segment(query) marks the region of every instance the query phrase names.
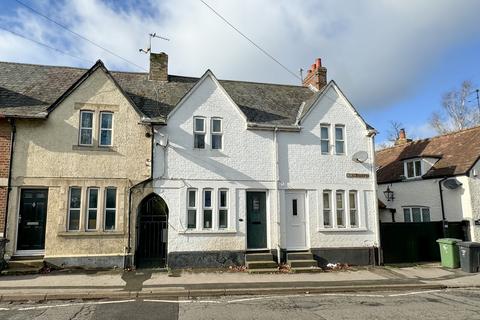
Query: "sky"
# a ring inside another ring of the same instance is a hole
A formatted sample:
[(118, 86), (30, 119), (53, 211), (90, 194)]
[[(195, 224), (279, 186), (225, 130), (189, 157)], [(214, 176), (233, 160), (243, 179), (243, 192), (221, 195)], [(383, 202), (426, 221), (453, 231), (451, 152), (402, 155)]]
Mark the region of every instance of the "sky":
[[(391, 120), (402, 123), (410, 138), (424, 138), (436, 134), (428, 124), (432, 112), (440, 108), (442, 94), (459, 86), (463, 80), (471, 80), (477, 88), (480, 83), (480, 25), (478, 21), (480, 1), (474, 0), (278, 0), (204, 0), (240, 30), (296, 74), (300, 68), (307, 70), (317, 57), (328, 70), (328, 79), (334, 79), (368, 123), (378, 130), (377, 143), (384, 142), (387, 138)], [(153, 52), (166, 52), (169, 56), (169, 74), (200, 76), (210, 68), (218, 78), (251, 81), (296, 84), (300, 81), (258, 50), (220, 19), (199, 0), (146, 0), (142, 1), (86, 0), (51, 1), (45, 0), (20, 0), (24, 3), (77, 33), (133, 63), (127, 62), (108, 53), (29, 10), (14, 0), (1, 0), (0, 5), (0, 60), (25, 63), (89, 67), (100, 58), (110, 70), (141, 71), (148, 70), (148, 57), (137, 49), (148, 47), (148, 34), (155, 32), (171, 40), (153, 39), (152, 47)], [(6, 29), (68, 53), (68, 55), (49, 49), (10, 33)]]

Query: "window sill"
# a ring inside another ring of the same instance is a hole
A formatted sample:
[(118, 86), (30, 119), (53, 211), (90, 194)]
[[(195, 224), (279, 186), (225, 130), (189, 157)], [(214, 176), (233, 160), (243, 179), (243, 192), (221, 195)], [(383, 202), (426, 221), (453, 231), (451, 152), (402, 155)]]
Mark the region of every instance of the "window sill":
[(317, 232), (363, 232), (368, 231), (368, 229), (364, 227), (360, 227), (358, 228), (317, 228)]
[(203, 230), (189, 229), (187, 230), (177, 232), (180, 234), (236, 234), (237, 232), (238, 231), (230, 229), (220, 230)]
[(73, 145), (72, 148), (72, 150), (84, 151), (88, 151), (107, 152), (116, 152), (117, 150), (118, 149), (114, 146), (109, 146), (111, 147), (105, 146), (87, 146), (77, 145)]
[(59, 232), (57, 235), (61, 237), (82, 237), (109, 236), (123, 236), (125, 232), (119, 231), (62, 231), (64, 232)]

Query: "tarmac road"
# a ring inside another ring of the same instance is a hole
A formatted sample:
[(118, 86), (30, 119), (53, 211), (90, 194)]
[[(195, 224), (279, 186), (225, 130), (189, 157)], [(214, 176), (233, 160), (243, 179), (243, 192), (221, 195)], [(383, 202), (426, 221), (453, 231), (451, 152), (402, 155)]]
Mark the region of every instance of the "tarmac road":
[(52, 301), (41, 303), (0, 303), (0, 319), (127, 319), (131, 320), (152, 319), (184, 320), (217, 319), (286, 319), (290, 320), (303, 319), (423, 319), (480, 319), (480, 289), (448, 289), (416, 292), (337, 293), (333, 294), (268, 296), (233, 296), (209, 298), (201, 298), (192, 300), (176, 299), (149, 300), (145, 299), (109, 301)]

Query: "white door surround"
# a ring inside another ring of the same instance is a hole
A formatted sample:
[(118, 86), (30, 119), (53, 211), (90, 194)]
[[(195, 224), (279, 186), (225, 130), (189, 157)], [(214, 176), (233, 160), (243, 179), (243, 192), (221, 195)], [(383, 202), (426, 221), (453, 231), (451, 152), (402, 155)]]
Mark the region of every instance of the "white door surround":
[(306, 219), (305, 200), (305, 191), (287, 191), (285, 194), (285, 205), (286, 213), (285, 211), (286, 223), (286, 250), (303, 250), (307, 249)]

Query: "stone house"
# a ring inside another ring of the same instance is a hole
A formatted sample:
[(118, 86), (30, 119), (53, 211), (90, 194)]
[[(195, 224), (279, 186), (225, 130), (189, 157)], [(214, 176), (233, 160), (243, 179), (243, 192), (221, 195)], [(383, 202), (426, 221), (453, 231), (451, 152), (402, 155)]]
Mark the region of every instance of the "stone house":
[(334, 81), (327, 82), (326, 71), (319, 59), (312, 66), (302, 86), (282, 85), (217, 79), (209, 69), (201, 78), (168, 75), (168, 55), (151, 53), (149, 73), (109, 72), (100, 60), (90, 69), (7, 63), (0, 63), (0, 90), (7, 99), (0, 100), (0, 114), (17, 115), (8, 216), (6, 237), (10, 239), (7, 249), (8, 257), (37, 256), (55, 265), (93, 267), (127, 266), (214, 267), (244, 264), (246, 252), (267, 252), (275, 262), (287, 259), (287, 252), (308, 252), (318, 263), (341, 262), (366, 265), (375, 262), (375, 249), (379, 246), (374, 159), (374, 130), (362, 119)]
[[(447, 223), (460, 222), (465, 226), (466, 236), (474, 241), (480, 241), (480, 139), (480, 127), (473, 128), (421, 140), (413, 141), (406, 138), (405, 130), (402, 130), (400, 137), (395, 146), (381, 150), (376, 153), (378, 191), (378, 199), (386, 205), (380, 211), (380, 218), (382, 222), (424, 222), (445, 221), (445, 228), (449, 228)], [(393, 194), (393, 199), (387, 200), (384, 193), (388, 188)]]

